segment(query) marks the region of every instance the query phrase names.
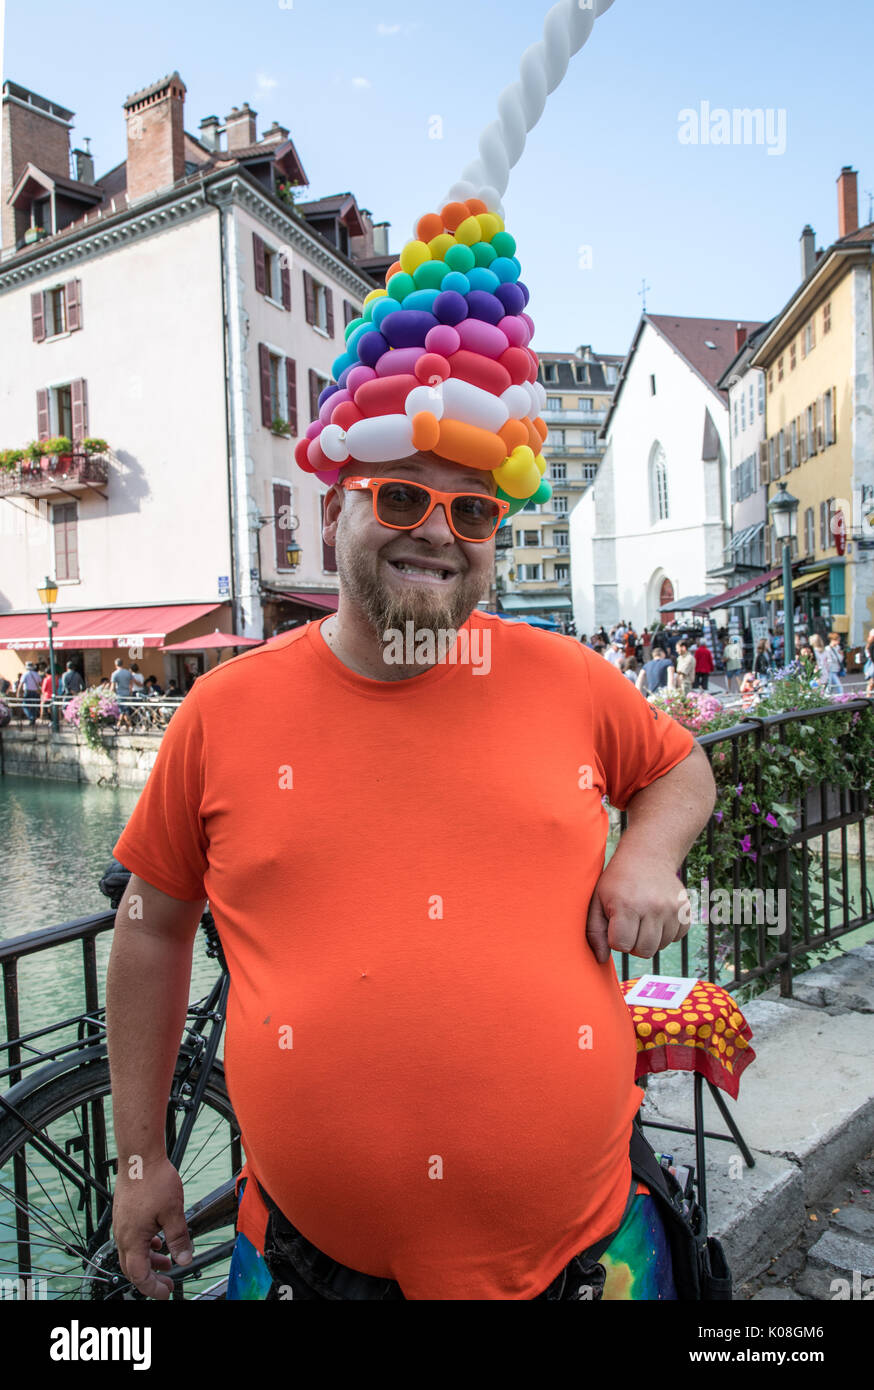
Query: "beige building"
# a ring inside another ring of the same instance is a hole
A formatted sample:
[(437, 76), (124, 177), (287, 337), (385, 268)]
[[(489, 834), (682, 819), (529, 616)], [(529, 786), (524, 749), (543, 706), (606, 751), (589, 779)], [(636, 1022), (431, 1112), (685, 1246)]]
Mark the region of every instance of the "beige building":
[(385, 231), (349, 192), (307, 203), (300, 196), (308, 180), (287, 129), (276, 124), (258, 138), (255, 113), (246, 106), (202, 120), (196, 137), (184, 129), (184, 83), (176, 72), (126, 99), (127, 160), (96, 180), (91, 152), (69, 149), (73, 112), (12, 82), (4, 82), (0, 270), (0, 672), (14, 678), (26, 660), (45, 655), (46, 617), (35, 592), (49, 574), (59, 585), (54, 636), (60, 662), (74, 658), (88, 681), (110, 671), (115, 657), (140, 649), (143, 673), (185, 682), (213, 658), (164, 656), (159, 647), (216, 629), (259, 637), (337, 607), (336, 566), (321, 536), (322, 484), (294, 465), (293, 446), (318, 412), (318, 397), (344, 347), (344, 329), (392, 262)]
[(580, 346), (574, 354), (539, 351), (539, 379), (548, 396), (542, 414), (549, 431), (543, 450), (553, 494), (549, 503), (538, 505), (529, 503), (514, 516), (497, 551), (497, 588), (500, 607), (509, 616), (533, 615), (563, 621), (572, 617), (572, 602), (569, 519), (579, 499), (595, 475), (604, 450), (598, 436), (608, 412), (623, 361), (622, 357), (594, 353), (589, 345)]

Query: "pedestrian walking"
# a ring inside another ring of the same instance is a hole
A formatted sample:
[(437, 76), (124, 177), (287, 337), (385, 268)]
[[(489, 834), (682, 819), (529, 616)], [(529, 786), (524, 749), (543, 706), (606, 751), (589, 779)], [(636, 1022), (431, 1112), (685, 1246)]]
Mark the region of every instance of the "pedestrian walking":
[(667, 655), (663, 647), (655, 646), (652, 650), (652, 657), (650, 661), (645, 663), (637, 678), (636, 688), (645, 694), (654, 694), (660, 689), (668, 688), (670, 683), (669, 673), (673, 672), (673, 663)]
[(67, 706), (72, 698), (84, 690), (84, 680), (71, 659), (66, 662), (66, 668), (59, 681), (59, 693), (63, 700), (63, 709)]
[(697, 643), (694, 653), (695, 669), (694, 688), (708, 690), (709, 678), (714, 669), (714, 663), (712, 654), (709, 648), (702, 639)]
[(28, 661), (19, 679), (16, 689), (16, 695), (22, 699), (24, 714), (32, 728), (35, 724), (39, 710), (41, 681), (36, 664), (32, 661)]
[(836, 632), (829, 632), (829, 644), (824, 648), (822, 665), (824, 674), (826, 678), (826, 686), (828, 693), (842, 694), (840, 675), (844, 667), (844, 660), (840, 642), (840, 635)]
[(690, 652), (687, 641), (680, 641), (677, 645), (677, 650), (675, 686), (683, 695), (688, 694), (693, 687), (696, 674), (696, 664), (694, 655)]
[(113, 692), (119, 704), (119, 711), (118, 727), (131, 727), (128, 711), (132, 692), (133, 680), (131, 671), (125, 667), (122, 658), (116, 658), (113, 671), (109, 680)]
[(753, 668), (753, 673), (761, 682), (770, 680), (773, 670), (773, 661), (769, 650), (767, 638), (761, 638), (757, 644)]
[(44, 712), (47, 706), (49, 711), (49, 720), (51, 717), (51, 708), (53, 696), (53, 683), (50, 669), (42, 677), (40, 688), (40, 700), (39, 719), (41, 720), (45, 717)]
[(723, 653), (727, 678), (726, 685), (726, 693), (731, 693), (733, 689), (740, 691), (741, 680), (740, 676), (743, 660), (743, 646), (738, 636), (732, 636), (726, 644)]

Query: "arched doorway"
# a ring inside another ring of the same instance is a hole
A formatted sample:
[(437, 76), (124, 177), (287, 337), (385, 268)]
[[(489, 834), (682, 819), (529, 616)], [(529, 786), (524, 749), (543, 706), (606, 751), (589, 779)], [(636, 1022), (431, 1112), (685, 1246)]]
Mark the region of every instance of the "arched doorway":
[[(664, 578), (660, 586), (659, 603), (660, 610), (665, 609), (667, 605), (673, 602), (675, 598), (675, 592), (672, 583), (668, 578)], [(664, 621), (668, 620), (675, 615), (661, 611), (660, 612), (660, 618)]]

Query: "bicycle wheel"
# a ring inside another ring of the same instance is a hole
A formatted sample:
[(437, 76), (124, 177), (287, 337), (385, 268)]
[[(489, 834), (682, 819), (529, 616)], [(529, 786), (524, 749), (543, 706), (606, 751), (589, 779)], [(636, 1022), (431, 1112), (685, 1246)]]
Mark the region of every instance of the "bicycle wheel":
[[(104, 1056), (40, 1085), (19, 1100), (15, 1108), (37, 1133), (0, 1109), (0, 1290), (5, 1297), (93, 1300), (140, 1297), (121, 1273), (111, 1231), (111, 1189), (118, 1162), (113, 1135), (108, 1057)], [(222, 1069), (216, 1065), (210, 1074), (180, 1169), (195, 1257), (192, 1265), (174, 1272), (174, 1298), (219, 1297), (233, 1248), (235, 1207), (232, 1182), (242, 1163), (240, 1133), (227, 1093)], [(167, 1131), (168, 1152), (175, 1135), (179, 1111), (184, 1110), (197, 1074), (189, 1075), (190, 1057), (183, 1051), (177, 1064), (173, 1093), (181, 1090), (179, 1101), (168, 1106)]]

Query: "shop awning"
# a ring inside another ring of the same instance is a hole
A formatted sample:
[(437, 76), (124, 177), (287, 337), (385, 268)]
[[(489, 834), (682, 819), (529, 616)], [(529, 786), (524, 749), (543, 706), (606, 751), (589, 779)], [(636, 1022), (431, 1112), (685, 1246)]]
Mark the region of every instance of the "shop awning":
[[(53, 609), (53, 642), (57, 649), (104, 649), (138, 646), (153, 648), (162, 646), (171, 634), (222, 607), (222, 603), (201, 603), (122, 608), (63, 611)], [(37, 613), (0, 615), (0, 648), (24, 650), (48, 650), (47, 613), (40, 609)]]
[(508, 613), (519, 612), (536, 612), (544, 609), (552, 611), (569, 611), (573, 608), (571, 599), (565, 595), (552, 595), (548, 593), (537, 594), (499, 594), (499, 600), (503, 611)]
[(339, 599), (337, 594), (326, 592), (294, 592), (275, 590), (270, 590), (271, 597), (282, 599), (311, 607), (320, 611), (329, 612), (337, 611)]
[[(795, 591), (806, 588), (818, 582), (829, 574), (827, 569), (822, 569), (812, 573), (804, 574), (792, 581), (792, 589)], [(784, 598), (784, 590), (782, 584), (780, 586), (769, 590), (764, 599), (769, 601), (773, 600), (780, 601)]]
[(694, 612), (700, 607), (701, 603), (706, 601), (709, 595), (694, 595), (679, 599), (666, 604), (659, 605), (658, 610), (659, 613), (668, 612)]
[(746, 596), (770, 583), (782, 573), (782, 568), (776, 568), (764, 574), (746, 581), (740, 585), (716, 595), (707, 596), (703, 601), (697, 604), (694, 611), (709, 612), (723, 608), (729, 607)]

